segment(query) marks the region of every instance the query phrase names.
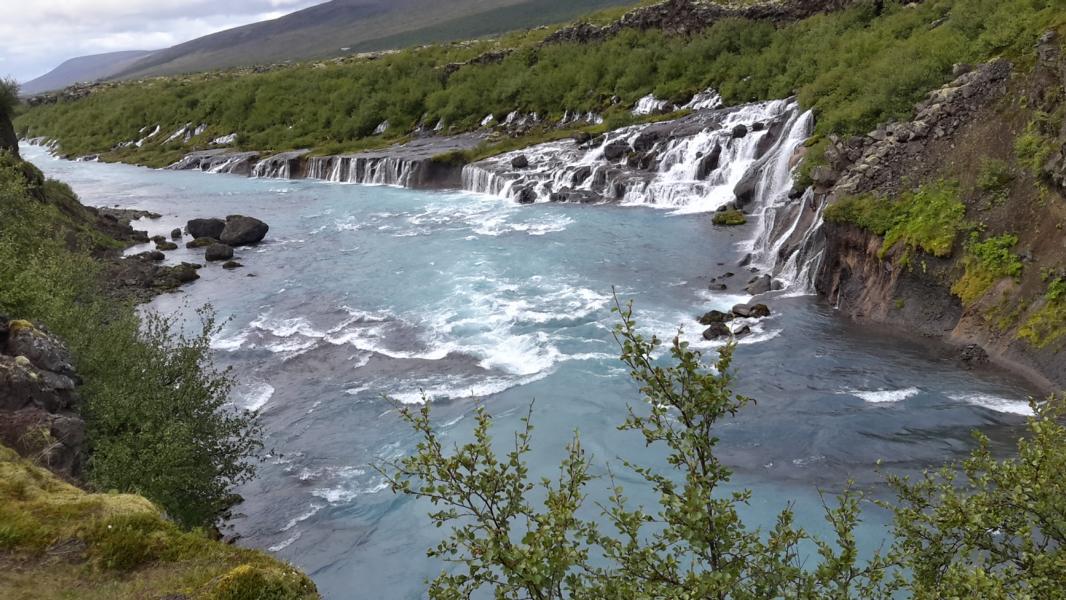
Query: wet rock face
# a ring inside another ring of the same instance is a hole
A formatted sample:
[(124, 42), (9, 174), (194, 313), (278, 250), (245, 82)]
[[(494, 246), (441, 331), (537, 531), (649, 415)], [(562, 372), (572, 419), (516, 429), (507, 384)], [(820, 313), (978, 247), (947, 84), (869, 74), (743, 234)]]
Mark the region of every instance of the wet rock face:
[(70, 352), (59, 339), (42, 328), (26, 321), (10, 320), (0, 315), (0, 442), (69, 480), (76, 480), (81, 476), (85, 455), (85, 423), (75, 411), (78, 401), (76, 389), (81, 382), (73, 367)]

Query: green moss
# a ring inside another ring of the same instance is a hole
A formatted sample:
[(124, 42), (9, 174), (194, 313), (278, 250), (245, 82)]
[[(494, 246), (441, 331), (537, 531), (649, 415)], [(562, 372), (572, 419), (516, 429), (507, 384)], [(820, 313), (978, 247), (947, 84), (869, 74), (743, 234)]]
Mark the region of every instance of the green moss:
[(961, 202), (957, 183), (943, 181), (923, 186), (916, 192), (908, 192), (894, 200), (881, 199), (871, 196), (863, 196), (842, 198), (826, 209), (825, 217), (828, 222), (852, 224), (885, 238), (880, 254), (882, 258), (898, 245), (903, 247), (901, 262), (908, 263), (912, 252), (920, 250), (937, 257), (950, 257), (958, 234), (971, 226), (965, 219), (965, 205)]
[(1024, 269), (1020, 258), (1011, 250), (1018, 244), (1018, 236), (1008, 234), (992, 237), (983, 241), (979, 240), (978, 234), (974, 232), (971, 236), (963, 263), (965, 270), (964, 274), (952, 287), (952, 292), (960, 298), (965, 305), (970, 305), (983, 296), (987, 290), (997, 282), (1008, 277), (1019, 277)]
[(268, 569), (245, 564), (234, 568), (223, 576), (212, 596), (212, 600), (298, 600), (307, 596), (309, 583), (306, 578), (293, 570), (275, 569)]
[[(292, 600), (318, 598), (313, 582), (295, 569), (260, 552), (233, 547), (210, 539), (202, 532), (185, 532), (164, 517), (158, 508), (139, 495), (91, 494), (58, 480), (53, 474), (18, 457), (12, 450), (0, 445), (0, 551), (18, 567), (0, 574), (0, 598), (123, 600), (166, 597), (172, 594), (198, 598)], [(51, 550), (62, 551), (63, 561), (50, 558)]]
[(1043, 305), (1030, 316), (1019, 331), (1019, 337), (1039, 348), (1044, 348), (1066, 335), (1066, 278), (1056, 277), (1048, 282), (1047, 288), (1043, 298)]
[(743, 212), (736, 210), (728, 210), (714, 213), (713, 220), (713, 224), (719, 226), (737, 226), (746, 224), (747, 220)]

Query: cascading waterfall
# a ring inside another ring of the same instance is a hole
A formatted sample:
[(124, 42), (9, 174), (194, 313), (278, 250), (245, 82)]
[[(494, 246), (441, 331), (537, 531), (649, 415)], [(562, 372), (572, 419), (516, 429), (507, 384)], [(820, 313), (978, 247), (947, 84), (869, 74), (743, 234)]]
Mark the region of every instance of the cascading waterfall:
[[(596, 142), (582, 146), (570, 140), (549, 143), (487, 159), (464, 167), (462, 181), (465, 190), (514, 199), (523, 202), (569, 201), (614, 201), (630, 205), (651, 205), (689, 214), (738, 207), (752, 214), (756, 225), (751, 239), (741, 247), (751, 253), (751, 264), (774, 275), (789, 293), (808, 293), (821, 253), (815, 242), (822, 217), (810, 194), (801, 198), (790, 197), (797, 151), (811, 134), (814, 114), (802, 111), (795, 100), (780, 100), (724, 109), (704, 109), (673, 121), (629, 127), (610, 132)], [(702, 100), (708, 106), (716, 106), (716, 97), (709, 92)]]

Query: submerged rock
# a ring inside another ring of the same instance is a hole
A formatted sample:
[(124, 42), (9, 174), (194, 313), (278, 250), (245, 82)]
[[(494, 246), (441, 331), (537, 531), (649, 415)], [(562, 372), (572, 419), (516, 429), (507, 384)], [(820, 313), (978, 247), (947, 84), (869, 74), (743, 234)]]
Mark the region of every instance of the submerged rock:
[(218, 239), (214, 238), (204, 237), (199, 237), (187, 243), (186, 244), (186, 248), (192, 249), (205, 248), (218, 243)]
[(234, 253), (232, 247), (224, 244), (213, 244), (207, 247), (205, 254), (205, 260), (210, 262), (225, 261), (233, 258)]
[(222, 266), (224, 269), (231, 270), (242, 268), (244, 265), (234, 260), (230, 260), (225, 263)]

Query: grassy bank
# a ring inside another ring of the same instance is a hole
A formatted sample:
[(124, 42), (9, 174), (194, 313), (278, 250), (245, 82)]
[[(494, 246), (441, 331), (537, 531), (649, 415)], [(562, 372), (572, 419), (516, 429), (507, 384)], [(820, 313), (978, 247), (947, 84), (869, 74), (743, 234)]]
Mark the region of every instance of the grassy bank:
[(182, 531), (153, 504), (140, 496), (115, 494), (90, 494), (61, 481), (50, 473), (19, 458), (14, 452), (0, 445), (0, 597), (45, 600), (66, 598), (119, 600), (162, 597), (213, 600), (261, 599), (266, 600), (296, 600), (318, 598), (313, 583), (292, 567), (256, 551), (237, 548), (212, 540), (200, 531)]

